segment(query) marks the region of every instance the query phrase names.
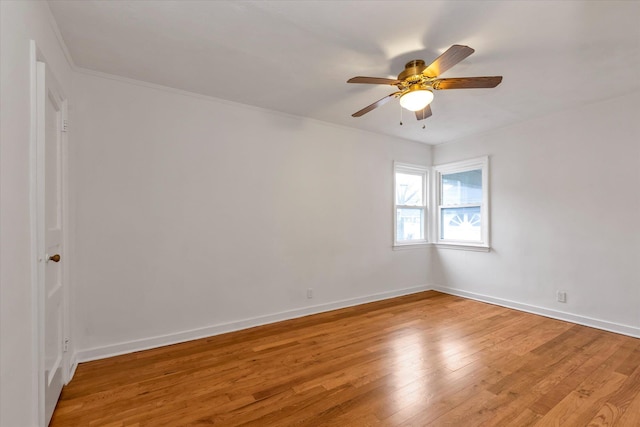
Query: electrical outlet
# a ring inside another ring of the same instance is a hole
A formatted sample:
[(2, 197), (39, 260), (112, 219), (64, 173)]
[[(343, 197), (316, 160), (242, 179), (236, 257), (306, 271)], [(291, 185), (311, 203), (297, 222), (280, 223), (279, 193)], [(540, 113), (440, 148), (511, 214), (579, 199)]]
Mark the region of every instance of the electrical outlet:
[(307, 291), (307, 297), (308, 299), (312, 299), (313, 297), (313, 290), (312, 288), (308, 288)]
[(557, 301), (562, 303), (566, 303), (567, 301), (567, 293), (564, 291), (557, 291)]

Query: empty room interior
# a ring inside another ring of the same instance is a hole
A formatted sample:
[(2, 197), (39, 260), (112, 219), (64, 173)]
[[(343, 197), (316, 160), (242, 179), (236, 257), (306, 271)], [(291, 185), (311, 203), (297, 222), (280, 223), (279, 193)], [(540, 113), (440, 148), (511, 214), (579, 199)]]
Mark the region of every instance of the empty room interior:
[(67, 426), (640, 426), (640, 1), (124, 1), (0, 0), (1, 143), (0, 148), (0, 427)]

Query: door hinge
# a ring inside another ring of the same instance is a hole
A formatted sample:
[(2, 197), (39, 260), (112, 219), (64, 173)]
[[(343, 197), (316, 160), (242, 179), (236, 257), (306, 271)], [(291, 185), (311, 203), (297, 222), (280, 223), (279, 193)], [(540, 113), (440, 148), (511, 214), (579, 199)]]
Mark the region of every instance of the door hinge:
[(64, 119), (62, 123), (62, 132), (68, 132), (69, 125), (68, 120)]
[(65, 338), (63, 344), (63, 352), (68, 352), (70, 340), (69, 338)]

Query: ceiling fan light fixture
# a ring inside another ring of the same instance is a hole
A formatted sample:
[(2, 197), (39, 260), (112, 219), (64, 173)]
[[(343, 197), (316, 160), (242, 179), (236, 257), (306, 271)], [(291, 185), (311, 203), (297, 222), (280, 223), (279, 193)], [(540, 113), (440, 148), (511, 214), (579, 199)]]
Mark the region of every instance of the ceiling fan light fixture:
[(423, 109), (432, 102), (434, 96), (432, 91), (426, 88), (418, 87), (417, 89), (412, 89), (408, 92), (400, 97), (400, 105), (404, 108), (411, 111), (418, 111)]

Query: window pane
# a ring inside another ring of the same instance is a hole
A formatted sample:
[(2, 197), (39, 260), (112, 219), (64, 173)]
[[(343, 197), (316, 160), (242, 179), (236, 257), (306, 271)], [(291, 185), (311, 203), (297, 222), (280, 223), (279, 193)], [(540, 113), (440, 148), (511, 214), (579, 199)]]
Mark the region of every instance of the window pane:
[(424, 209), (412, 208), (398, 208), (397, 212), (396, 234), (398, 242), (399, 241), (424, 240)]
[(480, 207), (467, 207), (463, 208), (441, 208), (441, 228), (440, 232), (442, 240), (478, 241), (482, 241), (481, 224), (481, 211)]
[(407, 205), (422, 206), (424, 205), (423, 198), (423, 176), (421, 175), (401, 173), (396, 173), (396, 205)]
[(482, 169), (442, 175), (442, 196), (441, 205), (448, 205), (471, 204), (482, 203)]

